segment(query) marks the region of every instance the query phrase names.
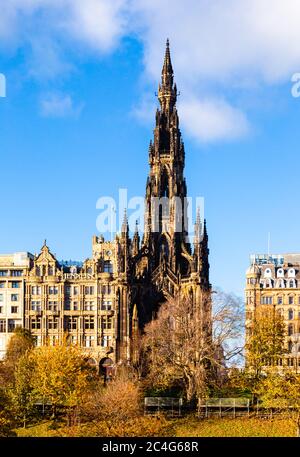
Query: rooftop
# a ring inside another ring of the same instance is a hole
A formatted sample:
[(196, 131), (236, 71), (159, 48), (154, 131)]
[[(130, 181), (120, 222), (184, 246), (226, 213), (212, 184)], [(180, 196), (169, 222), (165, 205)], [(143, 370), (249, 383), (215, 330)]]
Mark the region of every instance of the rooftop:
[(268, 264), (272, 264), (276, 266), (278, 266), (286, 264), (293, 264), (291, 265), (299, 264), (300, 266), (300, 253), (288, 253), (284, 254), (254, 254), (250, 255), (250, 263), (253, 264), (263, 265)]

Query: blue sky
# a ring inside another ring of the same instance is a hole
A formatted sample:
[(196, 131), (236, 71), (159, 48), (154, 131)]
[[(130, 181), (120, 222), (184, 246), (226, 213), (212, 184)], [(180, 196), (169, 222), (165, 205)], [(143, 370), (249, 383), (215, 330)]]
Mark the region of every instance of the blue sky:
[(45, 237), (59, 259), (84, 259), (91, 254), (91, 236), (96, 233), (97, 199), (102, 196), (117, 197), (119, 188), (127, 188), (129, 197), (143, 196), (148, 168), (148, 146), (154, 125), (157, 85), (159, 81), (166, 37), (170, 39), (175, 78), (181, 92), (178, 107), (186, 153), (186, 174), (189, 196), (204, 196), (210, 247), (211, 278), (213, 285), (241, 295), (250, 253), (267, 251), (268, 232), (271, 232), (271, 249), (273, 253), (299, 252), (299, 189), (300, 99), (291, 96), (291, 75), (300, 71), (299, 28), (294, 16), (299, 17), (300, 9), (296, 1), (272, 2), (272, 11), (255, 0), (244, 0), (244, 9), (236, 0), (230, 0), (231, 12), (225, 15), (223, 2), (189, 0), (190, 8), (181, 9), (181, 2), (175, 0), (171, 14), (165, 2), (88, 0), (82, 3), (75, 0), (13, 0), (8, 4), (0, 0), (3, 13), (0, 19), (0, 72), (7, 77), (7, 97), (0, 99), (1, 214), (0, 235), (0, 253), (29, 250), (38, 253)]

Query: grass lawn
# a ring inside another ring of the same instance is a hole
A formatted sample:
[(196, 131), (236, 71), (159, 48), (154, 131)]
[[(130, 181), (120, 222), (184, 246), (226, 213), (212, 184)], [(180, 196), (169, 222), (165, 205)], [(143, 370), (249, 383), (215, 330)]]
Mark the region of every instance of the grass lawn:
[[(213, 419), (199, 420), (193, 416), (190, 416), (179, 419), (170, 419), (164, 424), (162, 436), (191, 437), (296, 437), (296, 425), (292, 420), (286, 419), (258, 419), (254, 418), (222, 419), (215, 418)], [(25, 428), (20, 428), (16, 430), (18, 437), (43, 437), (66, 436), (93, 436), (89, 432), (89, 428), (86, 423), (81, 429), (76, 428), (69, 429), (65, 427), (61, 428), (50, 421)], [(157, 433), (156, 436), (161, 436)]]

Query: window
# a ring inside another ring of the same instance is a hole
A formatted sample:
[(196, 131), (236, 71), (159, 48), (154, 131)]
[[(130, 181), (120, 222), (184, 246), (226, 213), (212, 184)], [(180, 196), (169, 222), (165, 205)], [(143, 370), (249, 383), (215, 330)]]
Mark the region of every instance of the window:
[(283, 303), (283, 297), (281, 296), (279, 296), (277, 300), (277, 304), (279, 304), (279, 305)]
[(94, 328), (94, 317), (90, 317), (92, 316), (88, 317), (85, 317), (84, 320), (84, 328), (87, 330), (93, 330)]
[(31, 304), (31, 310), (33, 311), (40, 312), (41, 310), (41, 302), (39, 301), (32, 301)]
[(268, 280), (267, 278), (264, 282), (264, 287), (267, 288), (272, 288), (272, 280), (268, 278)]
[(280, 269), (278, 269), (277, 273), (277, 277), (282, 277), (280, 278), (284, 277), (284, 271), (281, 267)]
[(291, 323), (288, 327), (288, 336), (289, 336), (293, 335), (294, 331), (294, 327)]
[(294, 311), (293, 309), (289, 309), (288, 312), (288, 318), (289, 320), (293, 320), (294, 318)]
[(12, 305), (11, 310), (12, 315), (14, 313), (18, 313), (18, 306), (13, 306)]
[(0, 319), (0, 331), (1, 333), (5, 333), (6, 331), (6, 320), (4, 319)]
[(104, 316), (103, 318), (102, 316), (101, 323), (101, 328), (106, 330), (107, 329), (111, 329), (112, 327), (112, 318), (109, 316)]
[(64, 304), (64, 310), (68, 310), (68, 312), (71, 308), (71, 303), (69, 299), (67, 299)]
[(56, 286), (49, 286), (49, 294), (52, 295), (57, 295), (58, 293), (58, 287)]
[(293, 296), (289, 296), (288, 301), (289, 304), (293, 304), (294, 302), (294, 297)]
[(68, 317), (67, 324), (67, 328), (69, 331), (76, 330), (77, 330), (78, 320), (78, 318), (76, 317), (70, 317), (69, 319)]
[(288, 351), (290, 354), (293, 350), (293, 345), (291, 341), (289, 341), (288, 344)]
[(41, 286), (32, 286), (31, 290), (31, 294), (34, 295), (41, 295)]
[(87, 347), (92, 347), (94, 342), (94, 336), (84, 336), (84, 346)]
[(79, 291), (79, 289), (77, 286), (73, 288), (73, 295), (78, 295)]
[(276, 287), (279, 288), (284, 288), (285, 286), (284, 280), (282, 279), (278, 279)]
[(48, 274), (49, 276), (53, 276), (54, 274), (54, 268), (51, 266), (49, 266), (48, 270)]
[(17, 294), (11, 294), (11, 301), (15, 302), (19, 300), (19, 295)]
[(84, 305), (84, 310), (87, 311), (94, 311), (95, 307), (94, 304), (95, 303), (91, 301), (89, 302), (85, 302)]
[(92, 273), (92, 269), (90, 266), (87, 270), (87, 274), (91, 275)]
[(0, 314), (4, 313), (3, 312), (3, 306), (0, 306)]
[(66, 286), (65, 290), (65, 294), (68, 295), (72, 294), (71, 293), (71, 287), (70, 286)]
[(94, 293), (94, 287), (92, 286), (86, 286), (85, 289), (85, 294), (88, 295), (93, 295)]
[(49, 341), (51, 346), (56, 346), (58, 341), (58, 337), (55, 335), (50, 335), (49, 337)]
[(22, 270), (12, 270), (11, 272), (11, 276), (18, 277), (22, 276), (23, 273)]
[(0, 270), (0, 277), (3, 276), (1, 277), (5, 276), (8, 276), (8, 271), (6, 270)]
[(273, 297), (271, 296), (262, 296), (261, 299), (261, 304), (272, 304), (273, 302)]
[(50, 330), (59, 328), (58, 327), (58, 318), (56, 317), (50, 317), (48, 320), (48, 329)]
[(48, 310), (52, 312), (57, 312), (58, 308), (58, 302), (56, 301), (49, 301), (48, 304)]
[(31, 320), (31, 329), (33, 330), (37, 330), (41, 329), (41, 319), (40, 317), (34, 318), (34, 316)]
[(20, 288), (21, 283), (17, 281), (13, 281), (11, 284), (11, 287), (14, 288)]
[(292, 268), (288, 270), (288, 277), (295, 277), (295, 269)]
[(112, 291), (112, 287), (109, 285), (103, 285), (102, 288), (102, 293), (108, 295), (110, 295)]
[(112, 309), (112, 301), (110, 300), (103, 300), (101, 307), (102, 310), (104, 310), (108, 311)]
[(71, 343), (72, 345), (76, 345), (77, 343), (77, 335), (72, 335), (71, 338)]
[(14, 332), (17, 326), (15, 321), (11, 319), (8, 319), (8, 332), (12, 333), (13, 332)]
[(0, 294), (0, 302), (3, 302), (3, 294)]
[(104, 264), (104, 272), (109, 273), (113, 273), (113, 266), (111, 261), (105, 261)]
[(108, 335), (103, 335), (101, 341), (101, 346), (103, 347), (107, 347), (111, 345), (110, 343), (111, 341), (111, 337)]
[(5, 288), (5, 285), (6, 283), (2, 281), (0, 283), (0, 288)]
[(80, 308), (79, 307), (78, 302), (73, 302), (73, 310), (76, 311)]
[(35, 346), (41, 346), (42, 342), (42, 339), (40, 335), (34, 337), (34, 342)]

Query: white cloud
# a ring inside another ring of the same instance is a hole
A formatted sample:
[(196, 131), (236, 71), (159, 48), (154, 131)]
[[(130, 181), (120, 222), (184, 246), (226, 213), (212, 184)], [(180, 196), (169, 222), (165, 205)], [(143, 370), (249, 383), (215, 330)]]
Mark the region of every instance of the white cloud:
[[(206, 141), (243, 135), (248, 131), (246, 116), (240, 103), (239, 111), (231, 101), (233, 96), (236, 101), (241, 90), (256, 92), (258, 85), (262, 87), (289, 82), (292, 74), (300, 71), (300, 0), (185, 0), (120, 0), (0, 0), (1, 7), (0, 24), (0, 46), (30, 46), (31, 54), (28, 59), (28, 72), (36, 77), (49, 78), (73, 69), (76, 52), (101, 54), (113, 51), (124, 35), (138, 36), (144, 44), (145, 73), (151, 83), (157, 82), (161, 67), (166, 36), (170, 38), (176, 80), (185, 98), (181, 106), (183, 121), (192, 112), (198, 117), (197, 138)], [(135, 109), (140, 118), (148, 108), (142, 98), (140, 107)], [(190, 94), (195, 94), (196, 100), (190, 101)], [(201, 125), (206, 125), (208, 132), (204, 131)], [(208, 119), (204, 123), (205, 112)], [(212, 125), (216, 127), (214, 136)]]
[(46, 117), (78, 117), (83, 107), (83, 104), (78, 104), (80, 105), (75, 106), (72, 98), (70, 95), (61, 94), (49, 93), (41, 99), (40, 103), (41, 111), (42, 115)]
[(133, 2), (133, 15), (135, 26), (145, 46), (144, 60), (146, 73), (150, 82), (155, 81), (160, 73), (166, 37), (170, 37), (173, 64), (178, 87), (182, 93), (179, 113), (183, 125), (188, 133), (200, 141), (210, 141), (243, 137), (251, 130), (243, 104), (237, 109), (231, 99), (237, 100), (246, 92), (255, 94), (257, 90), (267, 86), (289, 82), (292, 74), (300, 70), (300, 0), (191, 0), (185, 1), (173, 0), (171, 4), (166, 0), (138, 0)]
[(191, 98), (180, 103), (179, 109), (181, 117), (181, 121), (186, 133), (200, 142), (207, 142), (226, 139), (233, 139), (242, 137), (248, 134), (250, 130), (250, 125), (244, 113), (222, 100), (204, 99)]

